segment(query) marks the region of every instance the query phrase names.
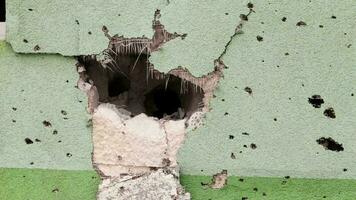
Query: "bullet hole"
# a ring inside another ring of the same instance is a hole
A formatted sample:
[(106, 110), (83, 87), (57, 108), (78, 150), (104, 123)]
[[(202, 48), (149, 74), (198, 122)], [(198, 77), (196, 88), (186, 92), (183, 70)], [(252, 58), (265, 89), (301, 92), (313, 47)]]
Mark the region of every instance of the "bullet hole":
[(241, 20), (248, 21), (248, 16), (244, 14), (240, 14), (240, 18)]
[(225, 15), (229, 15), (229, 13), (225, 13)]
[(327, 198), (327, 196), (323, 196), (323, 198)]
[(262, 40), (263, 42), (263, 37), (259, 35), (257, 36), (256, 37), (257, 41), (261, 42)]
[(265, 62), (263, 59), (262, 62)]
[(290, 97), (287, 99), (292, 100)]
[(244, 90), (251, 95), (252, 93), (252, 89), (249, 87), (245, 87)]
[(275, 67), (279, 68), (281, 66), (278, 65)]
[(284, 180), (280, 183), (283, 185), (284, 185), (288, 182), (285, 180)]
[(80, 24), (78, 20), (75, 20), (76, 24), (79, 25)]
[(33, 144), (33, 141), (29, 138), (25, 138), (25, 143), (28, 144)]
[(28, 40), (24, 39), (23, 40), (24, 43), (28, 43)]
[(248, 135), (250, 134), (246, 132), (242, 132), (242, 135)]
[(250, 146), (251, 149), (256, 149), (257, 147), (257, 145), (253, 143), (251, 143)]
[(306, 26), (307, 25), (304, 21), (300, 21), (296, 23), (296, 26)]
[(240, 154), (244, 152), (240, 151), (239, 151)]
[(51, 191), (54, 193), (56, 193), (60, 191), (58, 190), (60, 189), (56, 188)]
[(262, 194), (263, 196), (267, 196), (267, 195), (264, 191)]
[(30, 165), (34, 165), (34, 162), (30, 162)]
[(281, 20), (284, 22), (286, 22), (287, 18), (285, 17), (284, 16)]
[(302, 87), (304, 87), (305, 86), (302, 82)]
[(331, 17), (332, 19), (336, 19), (336, 16), (332, 15)]
[(45, 120), (45, 121), (42, 122), (45, 127), (51, 127), (52, 125), (50, 122)]
[(40, 49), (39, 45), (37, 45), (34, 47), (34, 51), (39, 51)]
[(289, 54), (287, 51), (284, 55), (288, 56)]
[(71, 156), (72, 158), (72, 154), (71, 153), (67, 153), (66, 156), (70, 158)]
[(61, 143), (63, 141), (59, 140), (58, 143)]
[(87, 33), (90, 35), (92, 35), (92, 32), (90, 31)]
[(34, 10), (30, 8), (27, 10), (32, 11)]
[(325, 109), (324, 114), (325, 116), (333, 119), (336, 118), (335, 112), (333, 108), (332, 107), (328, 107), (330, 108)]
[(251, 9), (255, 6), (250, 2), (247, 4), (247, 6), (250, 10)]
[(227, 112), (225, 112), (224, 115), (225, 116), (229, 115), (229, 113)]
[(344, 168), (343, 171), (345, 172), (349, 169), (346, 168)]
[(354, 96), (354, 93), (351, 93), (351, 96)]
[(52, 134), (55, 135), (59, 134), (58, 133), (58, 131), (57, 130), (53, 130)]
[(344, 150), (343, 146), (330, 137), (326, 138), (325, 137), (321, 137), (321, 138), (316, 140), (317, 143), (321, 145), (327, 150), (329, 150), (339, 152)]
[(230, 159), (236, 159), (236, 157), (234, 153), (231, 153), (230, 157), (232, 158)]
[(35, 141), (37, 142), (41, 142), (41, 140), (36, 138)]
[(242, 197), (242, 199), (240, 200), (248, 200), (248, 197)]
[(286, 176), (283, 178), (287, 179), (290, 179), (290, 176)]
[(264, 22), (259, 22), (262, 24), (264, 24)]
[(244, 148), (248, 148), (247, 145), (243, 145)]
[(243, 178), (239, 178), (238, 181), (243, 182), (244, 182), (244, 179)]
[(15, 111), (18, 109), (16, 107), (12, 107), (12, 110)]
[(68, 120), (70, 118), (66, 117), (63, 117), (64, 120)]
[(254, 187), (256, 188), (253, 188), (253, 190), (254, 192), (258, 192), (258, 188)]
[(120, 161), (122, 160), (122, 156), (120, 154), (118, 157), (119, 162)]
[(319, 25), (319, 28), (323, 28), (324, 26), (323, 25)]
[(348, 43), (347, 48), (349, 48), (353, 45), (351, 44), (349, 44)]
[(15, 123), (16, 123), (16, 120), (13, 119), (12, 122)]
[(312, 97), (310, 98), (308, 98), (308, 102), (315, 108), (320, 108), (323, 103), (324, 105), (324, 100), (322, 99), (320, 95), (312, 95)]
[(225, 100), (226, 99), (222, 99), (220, 100), (224, 102)]
[(277, 118), (275, 118), (272, 120), (277, 121)]
[(64, 82), (69, 83), (69, 80), (67, 80)]
[(67, 112), (63, 110), (61, 110), (61, 114), (63, 115), (67, 115)]
[(233, 135), (229, 135), (229, 139), (232, 139), (230, 140), (234, 139), (234, 136)]
[(118, 14), (118, 16), (121, 16), (121, 14)]

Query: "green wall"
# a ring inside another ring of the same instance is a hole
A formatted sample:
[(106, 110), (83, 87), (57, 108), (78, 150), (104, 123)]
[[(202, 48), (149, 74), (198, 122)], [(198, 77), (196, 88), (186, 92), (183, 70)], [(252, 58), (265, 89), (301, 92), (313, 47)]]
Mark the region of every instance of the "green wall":
[[(354, 41), (356, 16), (352, 13), (356, 7), (356, 1), (350, 0), (341, 2), (321, 0), (283, 1), (253, 1), (255, 13), (250, 15), (243, 28), (244, 33), (234, 38), (230, 45), (226, 46), (239, 21), (239, 14), (248, 12), (246, 5), (248, 1), (120, 1), (81, 1), (74, 5), (71, 1), (7, 1), (8, 17), (7, 40), (17, 52), (34, 53), (34, 47), (38, 44), (41, 53), (59, 53), (63, 55), (80, 55), (97, 53), (106, 48), (108, 41), (100, 30), (103, 25), (107, 26), (111, 33), (131, 37), (152, 36), (151, 22), (155, 9), (161, 9), (161, 21), (169, 32), (187, 33), (185, 40), (177, 39), (169, 42), (150, 58), (156, 68), (166, 72), (179, 66), (185, 67), (196, 76), (201, 76), (213, 70), (213, 62), (227, 49), (222, 59), (228, 67), (211, 102), (212, 111), (207, 114), (204, 127), (189, 133), (179, 157), (183, 174), (209, 175), (226, 168), (232, 175), (257, 176), (282, 176), (324, 178), (356, 178), (356, 164), (353, 160), (356, 149), (355, 126), (356, 117), (355, 88), (356, 78)], [(85, 96), (74, 87), (77, 77), (74, 66), (74, 59), (55, 55), (20, 55), (12, 53), (0, 54), (0, 68), (2, 75), (0, 89), (3, 95), (1, 111), (6, 114), (2, 118), (2, 135), (6, 136), (1, 147), (5, 153), (0, 155), (9, 162), (1, 162), (2, 167), (33, 167), (28, 164), (33, 161), (39, 168), (90, 169), (90, 131), (86, 126)], [(327, 151), (315, 141), (321, 137), (330, 137), (344, 146), (344, 152)], [(313, 95), (321, 95), (325, 102), (321, 108), (314, 108), (307, 100)], [(324, 110), (329, 107), (335, 110), (336, 118), (332, 119), (323, 115)], [(24, 137), (39, 138), (42, 142), (29, 145), (24, 144)], [(49, 120), (54, 123), (51, 129), (43, 127), (42, 120)], [(69, 120), (63, 120), (61, 109), (68, 111)], [(54, 128), (59, 130), (58, 136), (50, 135)], [(245, 92), (244, 87), (252, 88), (252, 95)], [(304, 21), (307, 26), (297, 26), (298, 21)], [(57, 143), (59, 136), (64, 138), (62, 144)], [(66, 153), (71, 153), (73, 157), (67, 158)], [(263, 37), (262, 41), (257, 41), (257, 36)], [(258, 148), (249, 148), (254, 143)], [(11, 107), (19, 107), (16, 112)], [(232, 152), (237, 159), (231, 158)]]

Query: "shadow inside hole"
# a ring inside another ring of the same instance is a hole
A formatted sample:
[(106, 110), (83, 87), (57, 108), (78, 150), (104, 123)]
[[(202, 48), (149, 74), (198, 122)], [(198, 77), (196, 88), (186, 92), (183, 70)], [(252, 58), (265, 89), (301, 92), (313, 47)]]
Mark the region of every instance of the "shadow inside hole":
[(111, 62), (106, 63), (105, 66), (94, 58), (90, 56), (85, 56), (79, 57), (78, 61), (83, 64), (86, 70), (87, 82), (91, 82), (97, 87), (100, 103), (110, 103), (116, 105), (117, 108), (122, 108), (128, 110), (134, 116), (143, 113), (153, 117), (162, 118), (166, 116), (172, 119), (182, 119), (189, 116), (199, 109), (203, 105), (202, 101), (204, 96), (203, 90), (199, 87), (178, 77), (171, 75), (166, 75), (155, 70), (149, 70), (149, 64), (148, 59), (149, 55), (143, 54), (121, 54), (117, 52), (110, 56)]
[(128, 91), (130, 88), (130, 80), (126, 77), (125, 76), (120, 74), (116, 74), (110, 81), (109, 79), (108, 86), (108, 96), (111, 97), (115, 97), (126, 91)]

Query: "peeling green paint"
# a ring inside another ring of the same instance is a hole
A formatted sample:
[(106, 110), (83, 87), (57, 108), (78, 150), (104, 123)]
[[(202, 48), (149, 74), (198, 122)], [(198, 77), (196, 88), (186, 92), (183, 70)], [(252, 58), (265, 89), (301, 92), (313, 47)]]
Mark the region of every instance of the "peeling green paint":
[(75, 66), (75, 59), (62, 57), (57, 55), (26, 55), (16, 54), (12, 51), (11, 47), (4, 42), (0, 42), (0, 90), (1, 98), (0, 111), (2, 114), (0, 120), (0, 134), (1, 138), (0, 143), (0, 167), (33, 168), (68, 169), (92, 169), (91, 158), (92, 145), (91, 142), (91, 130), (86, 127), (89, 116), (86, 112), (87, 102), (87, 97), (79, 89), (75, 88), (78, 78)]

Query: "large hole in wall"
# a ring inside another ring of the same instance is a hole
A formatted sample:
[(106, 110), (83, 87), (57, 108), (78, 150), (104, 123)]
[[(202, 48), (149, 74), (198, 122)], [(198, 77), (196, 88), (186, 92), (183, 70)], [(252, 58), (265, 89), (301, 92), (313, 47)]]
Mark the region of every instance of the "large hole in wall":
[(100, 103), (110, 103), (127, 110), (134, 116), (143, 113), (157, 118), (180, 119), (188, 117), (203, 105), (204, 92), (200, 87), (171, 74), (164, 74), (153, 69), (148, 60), (149, 55), (144, 53), (130, 54), (119, 53), (112, 51), (112, 53), (106, 55), (106, 61), (98, 61), (97, 57), (93, 56), (85, 56), (78, 58), (79, 62), (85, 67), (87, 78), (86, 82), (91, 82), (98, 90)]

